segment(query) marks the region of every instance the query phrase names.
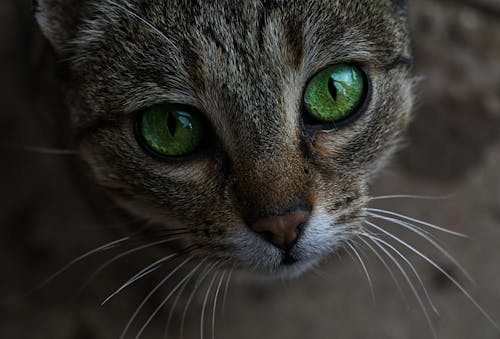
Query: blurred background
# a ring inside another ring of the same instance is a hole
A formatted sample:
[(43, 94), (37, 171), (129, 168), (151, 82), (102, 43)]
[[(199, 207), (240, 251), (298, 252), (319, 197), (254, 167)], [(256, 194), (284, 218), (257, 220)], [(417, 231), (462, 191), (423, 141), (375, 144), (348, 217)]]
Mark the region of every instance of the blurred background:
[[(471, 236), (467, 239), (439, 234), (439, 238), (475, 279), (476, 285), (465, 279), (455, 265), (426, 242), (394, 225), (383, 225), (428, 254), (465, 288), (496, 321), (500, 319), (500, 0), (412, 0), (410, 6), (417, 66), (416, 73), (421, 76), (415, 120), (409, 133), (407, 146), (373, 184), (372, 195), (415, 194), (438, 196), (452, 194), (451, 198), (440, 200), (395, 199), (378, 201), (374, 206), (407, 214)], [(109, 229), (116, 221), (102, 215), (99, 202), (92, 198), (91, 185), (80, 171), (78, 159), (71, 155), (52, 155), (2, 147), (0, 174), (0, 338), (101, 339), (118, 338), (129, 317), (158, 278), (147, 279), (106, 305), (100, 306), (102, 300), (136, 270), (145, 259), (137, 256), (116, 263), (99, 275), (81, 292), (81, 287), (96, 268), (111, 256), (101, 255), (76, 265), (43, 288), (27, 295), (32, 288), (76, 257), (117, 238)], [(243, 278), (231, 280), (225, 311), (217, 314), (216, 338), (315, 338), (385, 338), (412, 339), (433, 338), (425, 316), (404, 280), (394, 267), (395, 274), (403, 287), (403, 297), (378, 258), (365, 247), (365, 260), (373, 282), (375, 302), (359, 263), (346, 255), (297, 280), (262, 284), (248, 284)], [(65, 149), (72, 148), (63, 92), (58, 78), (62, 73), (50, 48), (41, 36), (33, 20), (29, 1), (1, 0), (0, 9), (0, 146), (19, 145)], [(463, 294), (443, 274), (415, 256), (405, 252), (415, 265), (440, 314), (427, 310), (440, 339), (500, 339), (500, 333)], [(199, 295), (190, 309), (185, 326), (185, 338), (199, 338), (200, 304), (205, 295)], [(161, 338), (168, 314), (168, 307), (144, 334), (143, 338)], [(142, 321), (154, 310), (164, 293), (146, 305)], [(179, 329), (182, 308), (174, 312), (171, 329), (175, 334)], [(211, 337), (208, 321), (205, 337)]]

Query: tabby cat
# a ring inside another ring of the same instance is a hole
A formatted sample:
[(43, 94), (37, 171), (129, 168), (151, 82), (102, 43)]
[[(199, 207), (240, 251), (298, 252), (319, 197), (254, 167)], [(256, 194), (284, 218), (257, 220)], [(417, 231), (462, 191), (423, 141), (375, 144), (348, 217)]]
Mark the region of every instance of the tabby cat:
[(350, 239), (365, 234), (369, 181), (396, 148), (411, 118), (413, 78), (411, 72), (412, 58), (407, 28), (406, 3), (395, 0), (217, 0), (213, 1), (147, 0), (39, 0), (35, 2), (35, 12), (39, 25), (69, 69), (68, 102), (80, 152), (95, 179), (121, 208), (161, 229), (152, 233), (167, 255), (173, 250), (191, 255), (185, 259), (198, 264), (192, 272), (208, 265), (213, 269), (246, 271), (259, 276), (282, 277), (299, 275), (348, 245)]
[(412, 99), (411, 55), (406, 22), (405, 4), (401, 1), (377, 0), (334, 1), (330, 0), (163, 1), (97, 0), (40, 0), (36, 5), (36, 17), (43, 31), (70, 69), (69, 102), (81, 153), (99, 184), (104, 187), (121, 207), (169, 230), (184, 230), (176, 245), (192, 248), (196, 257), (265, 275), (297, 275), (333, 254), (350, 238), (363, 229), (368, 181), (395, 149), (409, 122)]

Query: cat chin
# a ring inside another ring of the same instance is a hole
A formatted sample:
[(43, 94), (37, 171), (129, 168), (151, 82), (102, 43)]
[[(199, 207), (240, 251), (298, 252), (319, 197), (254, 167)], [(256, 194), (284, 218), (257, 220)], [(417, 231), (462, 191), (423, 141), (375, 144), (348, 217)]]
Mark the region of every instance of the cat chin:
[(286, 262), (276, 263), (279, 261), (274, 258), (262, 258), (260, 265), (237, 265), (240, 266), (236, 270), (240, 276), (244, 277), (245, 280), (270, 281), (277, 279), (292, 279), (300, 277), (318, 265), (322, 258), (317, 258), (297, 259), (292, 263)]
[(268, 281), (278, 279), (292, 279), (297, 278), (316, 267), (327, 257), (331, 254), (331, 250), (323, 253), (310, 253), (306, 251), (302, 251), (298, 247), (286, 254), (280, 250), (267, 245), (258, 239), (254, 245), (254, 250), (250, 252), (240, 249), (234, 253), (235, 257), (236, 265), (239, 275), (245, 277), (245, 280), (257, 280)]
[(285, 278), (292, 279), (297, 278), (309, 271), (318, 264), (319, 260), (302, 260), (291, 264), (287, 264), (279, 266), (272, 274), (274, 278), (278, 278), (280, 279)]
[(243, 281), (258, 282), (271, 282), (280, 279), (295, 279), (305, 274), (318, 265), (320, 260), (313, 260), (309, 259), (307, 260), (301, 260), (291, 264), (283, 264), (273, 267), (263, 267), (248, 269), (242, 268), (236, 271), (238, 275)]

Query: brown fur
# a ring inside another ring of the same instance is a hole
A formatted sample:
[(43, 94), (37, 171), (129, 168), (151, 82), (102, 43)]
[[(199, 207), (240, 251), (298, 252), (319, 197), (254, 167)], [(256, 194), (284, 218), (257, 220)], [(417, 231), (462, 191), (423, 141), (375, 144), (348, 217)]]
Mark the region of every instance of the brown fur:
[[(409, 120), (412, 100), (412, 83), (407, 62), (411, 58), (403, 2), (384, 0), (264, 0), (173, 1), (39, 0), (37, 17), (45, 33), (68, 64), (71, 73), (70, 104), (84, 159), (89, 163), (98, 183), (105, 187), (122, 206), (135, 213), (171, 228), (182, 227), (190, 231), (184, 243), (199, 245), (198, 255), (213, 258), (228, 258), (230, 264), (263, 272), (301, 272), (336, 250), (352, 230), (361, 228), (368, 180), (394, 149)], [(134, 138), (133, 123), (137, 111), (162, 101), (192, 105), (203, 112), (213, 131), (213, 142), (200, 152), (182, 161), (160, 161), (145, 153)], [(308, 80), (327, 65), (352, 61), (364, 67), (370, 79), (370, 94), (362, 116), (350, 125), (328, 130), (313, 128), (302, 122), (302, 93)], [(298, 261), (290, 266), (282, 266), (280, 250), (265, 242), (248, 228), (250, 222), (259, 216), (280, 215), (297, 205), (303, 205), (312, 211), (312, 216), (293, 252)], [(135, 13), (157, 29), (153, 29), (128, 11)]]

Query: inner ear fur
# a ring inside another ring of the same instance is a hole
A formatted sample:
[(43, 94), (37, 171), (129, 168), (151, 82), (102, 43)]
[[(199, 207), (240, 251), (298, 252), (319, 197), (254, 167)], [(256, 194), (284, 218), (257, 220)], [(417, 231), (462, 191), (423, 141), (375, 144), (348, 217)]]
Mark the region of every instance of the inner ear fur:
[(89, 0), (32, 0), (35, 17), (45, 36), (49, 39), (56, 50), (60, 53), (65, 54), (68, 47), (68, 42), (72, 40), (76, 35), (79, 27), (83, 20), (87, 11), (88, 4)]

